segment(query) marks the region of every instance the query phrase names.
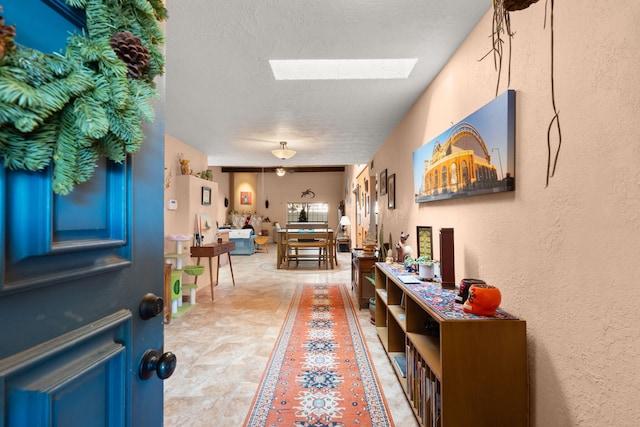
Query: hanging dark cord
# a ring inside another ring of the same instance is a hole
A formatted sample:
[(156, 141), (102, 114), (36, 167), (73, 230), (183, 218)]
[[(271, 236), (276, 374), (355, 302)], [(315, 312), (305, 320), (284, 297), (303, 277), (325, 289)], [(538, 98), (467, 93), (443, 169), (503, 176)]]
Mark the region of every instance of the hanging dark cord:
[(493, 54), (494, 66), (497, 72), (496, 91), (495, 95), (497, 98), (499, 91), (503, 66), (503, 56), (504, 42), (502, 35), (506, 35), (508, 44), (507, 83), (507, 87), (510, 87), (511, 62), (511, 57), (512, 49), (511, 38), (515, 35), (511, 32), (509, 11), (504, 7), (503, 0), (493, 0), (493, 8), (494, 8), (492, 24), (492, 49), (480, 59), (480, 61), (486, 58), (489, 54)]
[[(502, 8), (502, 3), (498, 1), (498, 4), (494, 5), (494, 67), (497, 67), (496, 97), (497, 97), (499, 90), (502, 72), (503, 56), (503, 41), (501, 35), (504, 29), (504, 20), (507, 15)], [(508, 30), (507, 32), (507, 38), (508, 36)]]
[[(514, 34), (511, 30), (509, 11), (523, 10), (539, 0), (509, 1), (505, 7), (505, 0), (493, 0), (492, 41), (492, 49), (479, 60), (485, 59), (489, 54), (493, 53), (494, 61), (494, 67), (497, 71), (496, 94), (497, 98), (500, 85), (503, 61), (503, 43), (502, 34), (506, 35), (508, 42), (507, 87), (510, 87), (511, 61), (512, 48), (511, 39)], [(546, 0), (544, 25), (545, 29), (547, 25), (547, 11), (549, 10), (551, 33), (551, 93), (552, 105), (554, 114), (549, 124), (547, 131), (547, 160), (546, 183), (545, 188), (548, 187), (550, 178), (554, 176), (556, 169), (562, 142), (562, 138), (559, 114), (556, 104), (555, 95), (555, 84), (554, 77), (555, 73), (554, 64), (554, 0)], [(555, 153), (552, 153), (551, 135), (554, 128), (557, 130), (558, 142)]]
[(512, 38), (514, 34), (514, 33), (511, 32), (510, 21), (510, 17), (508, 11), (505, 16), (505, 19), (507, 24), (506, 29), (507, 27), (508, 37), (508, 59), (507, 82), (507, 87), (510, 87), (511, 65), (512, 51)]
[[(554, 7), (554, 0), (546, 0), (545, 9), (546, 10), (550, 1), (550, 14), (551, 48), (551, 90), (552, 104), (554, 115), (549, 124), (547, 135), (548, 156), (547, 165), (547, 175), (545, 189), (549, 184), (549, 179), (554, 176), (556, 169), (557, 163), (562, 142), (561, 128), (560, 123), (559, 112), (556, 107), (555, 94), (554, 71), (554, 19), (553, 15)], [(553, 166), (551, 164), (551, 132), (555, 122), (558, 136), (558, 144), (554, 155)], [(545, 26), (546, 28), (546, 11), (545, 10)]]

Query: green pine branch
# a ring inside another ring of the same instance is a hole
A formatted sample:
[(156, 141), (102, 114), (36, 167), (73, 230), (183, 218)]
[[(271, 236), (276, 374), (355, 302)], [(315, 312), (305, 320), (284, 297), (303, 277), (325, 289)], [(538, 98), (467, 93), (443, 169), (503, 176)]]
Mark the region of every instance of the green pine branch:
[(8, 169), (14, 170), (18, 169), (36, 171), (44, 169), (50, 164), (55, 146), (54, 142), (58, 131), (56, 122), (52, 122), (38, 128), (34, 131), (29, 133), (18, 132), (15, 127), (8, 125), (0, 126), (0, 141), (5, 141), (0, 147), (0, 152), (1, 156), (4, 160), (4, 167)]

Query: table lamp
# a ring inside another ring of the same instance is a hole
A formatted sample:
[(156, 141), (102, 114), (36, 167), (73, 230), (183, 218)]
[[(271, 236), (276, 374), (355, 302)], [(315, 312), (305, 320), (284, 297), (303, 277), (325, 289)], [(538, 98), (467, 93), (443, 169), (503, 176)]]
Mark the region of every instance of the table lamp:
[(341, 236), (343, 237), (347, 237), (346, 228), (346, 227), (352, 225), (348, 216), (342, 216), (339, 222), (339, 224), (341, 227)]

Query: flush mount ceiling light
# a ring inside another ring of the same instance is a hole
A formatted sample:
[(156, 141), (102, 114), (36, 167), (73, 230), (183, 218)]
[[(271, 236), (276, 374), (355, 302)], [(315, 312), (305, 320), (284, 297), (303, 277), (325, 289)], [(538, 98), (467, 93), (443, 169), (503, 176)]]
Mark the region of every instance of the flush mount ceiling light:
[(410, 74), (418, 59), (419, 58), (402, 58), (398, 59), (345, 59), (335, 60), (323, 59), (301, 60), (269, 60), (275, 80), (333, 80), (356, 79), (406, 79)]
[(285, 169), (281, 167), (280, 167), (275, 170), (277, 176), (281, 177), (285, 175), (286, 173)]
[(292, 157), (296, 154), (296, 151), (292, 150), (290, 150), (286, 148), (287, 142), (281, 140), (280, 144), (281, 148), (280, 149), (276, 149), (271, 151), (274, 156), (280, 159), (285, 160), (286, 160)]

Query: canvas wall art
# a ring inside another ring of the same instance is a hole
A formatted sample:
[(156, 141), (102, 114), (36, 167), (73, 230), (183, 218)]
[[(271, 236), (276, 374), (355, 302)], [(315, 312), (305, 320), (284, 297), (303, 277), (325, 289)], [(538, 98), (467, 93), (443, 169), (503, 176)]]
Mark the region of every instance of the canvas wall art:
[(486, 105), (425, 144), (413, 153), (414, 187), (415, 202), (419, 203), (515, 190), (515, 90), (508, 90)]

